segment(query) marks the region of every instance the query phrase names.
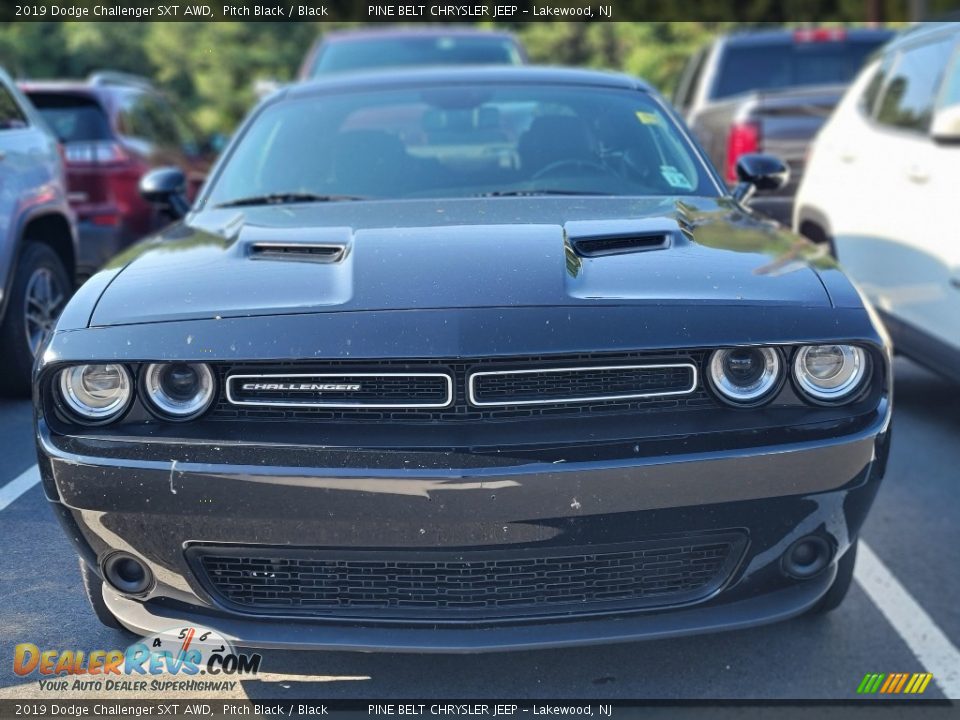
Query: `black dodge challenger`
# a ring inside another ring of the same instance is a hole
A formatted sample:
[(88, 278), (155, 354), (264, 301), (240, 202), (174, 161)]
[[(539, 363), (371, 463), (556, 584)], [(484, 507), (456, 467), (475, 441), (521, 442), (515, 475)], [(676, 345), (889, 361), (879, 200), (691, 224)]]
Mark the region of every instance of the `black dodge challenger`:
[(47, 497), (77, 549), (91, 605), (102, 622), (146, 635), (193, 622), (252, 647), (472, 651), (619, 641), (743, 627), (837, 607), (851, 582), (859, 531), (885, 471), (891, 408), (890, 352), (884, 332), (849, 280), (816, 249), (743, 207), (752, 187), (773, 187), (786, 180), (786, 168), (773, 157), (750, 155), (740, 160), (741, 185), (731, 194), (669, 108), (646, 84), (624, 76), (553, 68), (424, 70), (348, 76), (287, 88), (263, 102), (242, 126), (193, 207), (186, 207), (179, 171), (159, 169), (143, 180), (142, 192), (182, 220), (120, 257), (81, 288), (64, 312), (37, 365), (35, 397), (40, 465)]

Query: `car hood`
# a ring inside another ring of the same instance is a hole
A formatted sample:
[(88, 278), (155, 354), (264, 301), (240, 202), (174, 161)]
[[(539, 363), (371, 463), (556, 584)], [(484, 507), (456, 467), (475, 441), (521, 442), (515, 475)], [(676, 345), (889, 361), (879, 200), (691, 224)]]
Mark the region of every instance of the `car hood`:
[(726, 199), (665, 199), (531, 197), (448, 200), (368, 201), (201, 211), (115, 259), (111, 267), (121, 269), (105, 288), (90, 318), (95, 326), (179, 320), (303, 313), (492, 307), (697, 304), (768, 304), (828, 306), (831, 301), (812, 264), (830, 262), (818, 255), (815, 247), (771, 223), (749, 216)]

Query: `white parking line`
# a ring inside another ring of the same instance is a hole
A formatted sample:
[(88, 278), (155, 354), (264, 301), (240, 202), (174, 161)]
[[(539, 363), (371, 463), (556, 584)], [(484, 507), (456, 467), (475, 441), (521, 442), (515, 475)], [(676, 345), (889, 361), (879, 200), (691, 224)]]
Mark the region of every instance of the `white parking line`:
[(927, 671), (933, 674), (933, 680), (948, 699), (960, 699), (960, 651), (949, 639), (865, 542), (861, 539), (855, 570), (855, 578), (868, 595)]
[(39, 471), (37, 465), (33, 465), (17, 477), (1, 487), (0, 488), (0, 512), (40, 481)]

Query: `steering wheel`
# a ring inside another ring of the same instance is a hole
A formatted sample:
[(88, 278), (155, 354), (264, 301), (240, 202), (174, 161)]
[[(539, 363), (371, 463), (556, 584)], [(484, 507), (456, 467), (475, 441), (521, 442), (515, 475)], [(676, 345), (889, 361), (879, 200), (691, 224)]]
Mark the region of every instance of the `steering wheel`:
[(594, 172), (595, 174), (610, 175), (610, 169), (598, 163), (584, 160), (572, 159), (564, 159), (549, 164), (535, 173), (532, 177), (533, 180), (537, 180), (554, 175), (559, 175), (564, 168), (577, 168), (586, 169)]

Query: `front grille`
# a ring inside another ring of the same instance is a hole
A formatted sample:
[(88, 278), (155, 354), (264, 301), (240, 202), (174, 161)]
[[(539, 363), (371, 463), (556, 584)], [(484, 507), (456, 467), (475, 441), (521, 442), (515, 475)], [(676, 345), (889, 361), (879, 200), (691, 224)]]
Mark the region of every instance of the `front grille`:
[[(221, 393), (208, 418), (219, 421), (287, 421), (333, 423), (372, 422), (412, 424), (465, 423), (563, 418), (585, 418), (624, 414), (640, 414), (717, 408), (717, 403), (698, 379), (690, 392), (671, 394), (673, 390), (690, 389), (691, 370), (680, 368), (661, 374), (647, 374), (644, 378), (622, 377), (603, 392), (604, 400), (571, 400), (555, 395), (534, 404), (475, 405), (468, 398), (469, 378), (479, 373), (536, 369), (674, 364), (702, 367), (705, 351), (688, 351), (617, 353), (532, 356), (517, 358), (402, 360), (364, 361), (326, 361), (322, 364), (302, 362), (264, 363), (217, 366)], [(448, 375), (452, 381), (453, 401), (443, 408), (401, 407), (376, 408), (372, 407), (341, 408), (301, 405), (291, 407), (237, 405), (229, 402), (225, 390), (228, 378), (235, 375), (286, 374), (388, 373), (436, 373)], [(558, 378), (549, 393), (577, 393), (577, 397), (597, 397), (597, 378), (586, 372), (574, 378)], [(507, 390), (516, 393), (510, 400), (527, 398), (518, 375), (503, 376), (494, 386), (485, 385), (483, 393)], [(618, 393), (613, 398), (607, 394), (610, 389), (635, 388), (643, 380), (658, 392), (654, 396), (621, 397), (635, 393)], [(549, 373), (540, 373), (541, 382)], [(608, 374), (603, 380), (615, 380)]]
[(388, 408), (443, 408), (452, 402), (452, 377), (442, 373), (353, 373), (333, 374), (327, 373), (303, 374), (289, 373), (234, 374), (227, 377), (226, 390), (228, 401), (233, 405), (267, 407)]
[(546, 551), (478, 552), (367, 552), (277, 548), (248, 548), (192, 547), (188, 553), (202, 582), (221, 604), (241, 612), (310, 616), (465, 620), (537, 615), (563, 615), (689, 603), (707, 597), (727, 581), (743, 553), (745, 542), (743, 535), (731, 533), (585, 548), (565, 548)]
[(530, 369), (473, 373), (468, 380), (470, 403), (479, 406), (507, 406), (512, 405), (590, 402), (692, 394), (697, 385), (697, 369), (691, 364), (649, 365), (591, 366), (575, 368)]

